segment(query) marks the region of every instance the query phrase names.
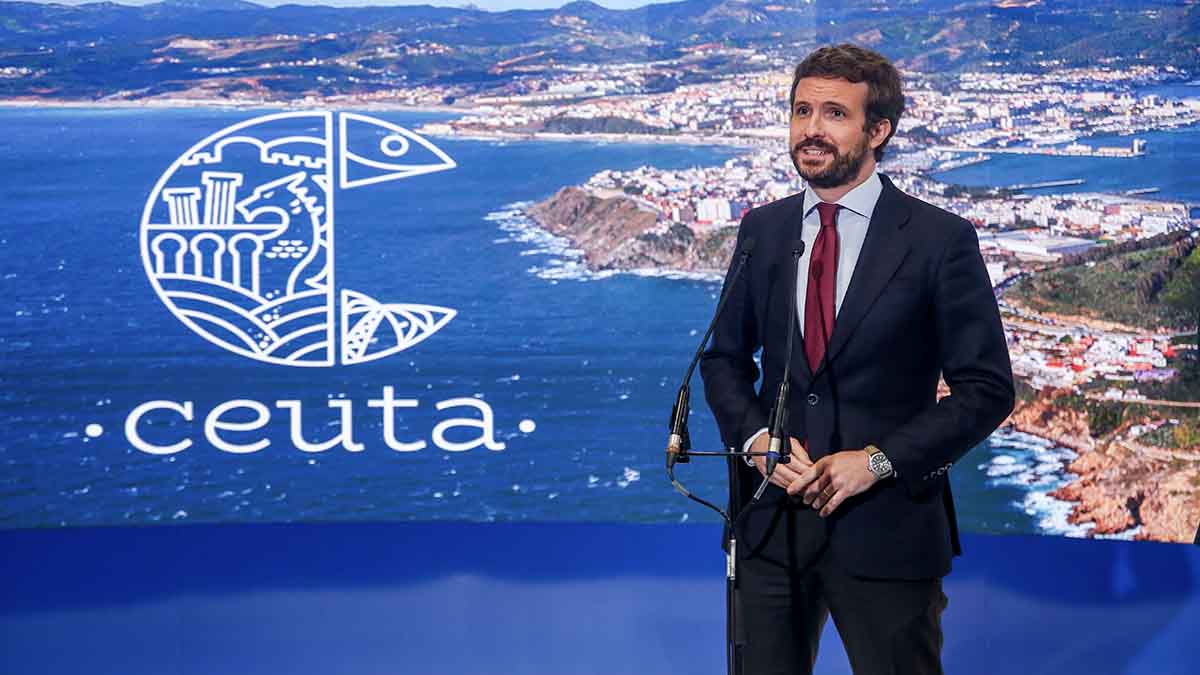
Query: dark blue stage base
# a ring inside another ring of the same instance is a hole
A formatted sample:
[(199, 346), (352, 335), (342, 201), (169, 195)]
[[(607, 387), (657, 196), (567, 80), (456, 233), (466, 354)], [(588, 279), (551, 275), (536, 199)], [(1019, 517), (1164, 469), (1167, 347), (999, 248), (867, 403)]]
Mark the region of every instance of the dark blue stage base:
[[(0, 673), (252, 674), (441, 674), (453, 675), (673, 673), (718, 675), (723, 672), (723, 559), (715, 526), (613, 525), (343, 524), (335, 525), (243, 525), (16, 531), (0, 532)], [(1013, 536), (969, 536), (947, 586), (945, 662), (948, 674), (1192, 674), (1200, 672), (1200, 591), (1200, 549), (1189, 546)], [(818, 673), (850, 673), (832, 628), (827, 632)]]

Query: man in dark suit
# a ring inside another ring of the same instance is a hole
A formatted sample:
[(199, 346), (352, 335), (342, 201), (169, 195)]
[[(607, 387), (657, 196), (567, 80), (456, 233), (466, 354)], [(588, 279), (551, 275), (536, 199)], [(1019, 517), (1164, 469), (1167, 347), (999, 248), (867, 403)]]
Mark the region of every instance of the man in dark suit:
[[(1014, 391), (1005, 335), (974, 227), (967, 221), (903, 193), (875, 169), (905, 107), (899, 75), (882, 55), (849, 44), (818, 49), (795, 68), (790, 99), (789, 154), (807, 186), (803, 192), (749, 211), (742, 219), (737, 246), (754, 237), (754, 252), (731, 295), (701, 365), (707, 399), (726, 445), (762, 452), (768, 448), (767, 421), (788, 359), (791, 363), (788, 435), (793, 458), (773, 471), (762, 501), (747, 506), (749, 497), (767, 473), (764, 457), (741, 467), (736, 490), (748, 510), (739, 529), (738, 575), (745, 674), (811, 673), (823, 624), (831, 613), (857, 675), (941, 673), (941, 613), (947, 603), (940, 584), (959, 548), (948, 476), (951, 465), (990, 434), (1013, 409)], [(793, 353), (787, 353), (789, 303), (797, 303)], [(951, 394), (937, 401), (939, 373)], [(760, 371), (754, 356), (761, 349), (762, 386), (755, 390)], [(797, 238), (805, 242), (803, 255), (793, 261)]]

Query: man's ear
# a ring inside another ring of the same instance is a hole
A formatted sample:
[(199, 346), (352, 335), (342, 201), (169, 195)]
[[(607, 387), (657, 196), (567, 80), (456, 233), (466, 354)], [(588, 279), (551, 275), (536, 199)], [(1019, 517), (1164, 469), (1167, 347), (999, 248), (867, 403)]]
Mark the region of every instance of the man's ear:
[(892, 126), (891, 121), (885, 118), (878, 121), (871, 130), (870, 135), (870, 140), (869, 144), (872, 150), (877, 149), (888, 137), (892, 130)]

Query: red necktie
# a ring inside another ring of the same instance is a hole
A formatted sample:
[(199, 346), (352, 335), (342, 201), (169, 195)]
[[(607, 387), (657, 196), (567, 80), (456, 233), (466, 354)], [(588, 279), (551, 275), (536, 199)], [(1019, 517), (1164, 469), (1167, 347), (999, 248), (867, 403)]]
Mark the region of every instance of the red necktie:
[(805, 304), (804, 333), (805, 350), (811, 370), (815, 373), (823, 357), (834, 326), (835, 308), (835, 290), (838, 255), (838, 240), (836, 228), (836, 214), (841, 205), (822, 202), (817, 204), (821, 226), (812, 248)]

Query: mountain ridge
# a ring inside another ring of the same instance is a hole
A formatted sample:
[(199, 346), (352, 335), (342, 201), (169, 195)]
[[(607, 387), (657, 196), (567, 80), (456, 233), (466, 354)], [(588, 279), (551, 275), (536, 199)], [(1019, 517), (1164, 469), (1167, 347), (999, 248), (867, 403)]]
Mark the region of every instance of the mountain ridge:
[[(138, 7), (103, 2), (72, 6), (17, 2), (0, 3), (0, 63), (20, 76), (0, 78), (0, 96), (84, 100), (138, 91), (182, 90), (214, 78), (214, 72), (245, 77), (286, 99), (288, 92), (350, 93), (417, 84), (455, 83), (478, 93), (533, 72), (550, 72), (571, 65), (665, 61), (680, 58), (707, 44), (728, 52), (705, 60), (700, 70), (662, 75), (676, 82), (735, 75), (753, 68), (746, 55), (730, 55), (740, 49), (786, 63), (819, 43), (859, 41), (879, 49), (905, 69), (949, 73), (974, 66), (1033, 70), (1107, 63), (1170, 66), (1183, 71), (1200, 72), (1200, 7), (1147, 0), (1062, 0), (1049, 7), (1041, 3), (937, 0), (855, 0), (794, 6), (766, 0), (682, 0), (627, 9), (608, 9), (588, 0), (577, 0), (556, 9), (521, 9), (490, 12), (479, 9), (429, 6), (345, 7), (294, 5), (266, 7), (242, 0), (169, 0)], [(206, 52), (173, 49), (179, 38), (222, 42), (224, 48)]]

